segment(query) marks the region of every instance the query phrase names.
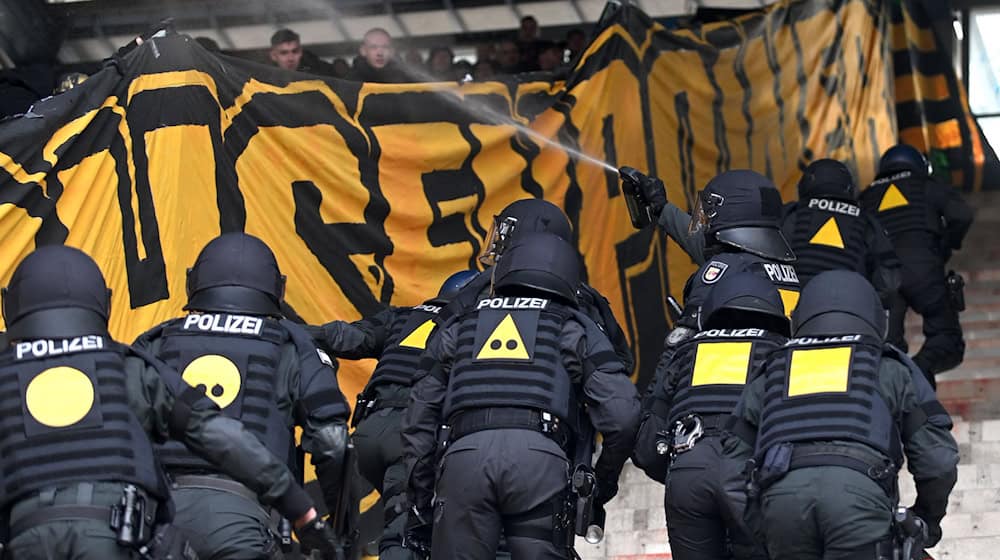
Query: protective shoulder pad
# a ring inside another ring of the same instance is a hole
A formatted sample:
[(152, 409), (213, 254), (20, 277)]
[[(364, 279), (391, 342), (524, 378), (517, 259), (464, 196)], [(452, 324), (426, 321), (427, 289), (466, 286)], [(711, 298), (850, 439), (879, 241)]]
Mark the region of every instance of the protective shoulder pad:
[(920, 410), (911, 412), (910, 419), (904, 419), (903, 432), (912, 432), (923, 420), (936, 426), (952, 429), (953, 423), (949, 413), (938, 400), (935, 392), (921, 370), (906, 353), (890, 344), (884, 344), (884, 356), (891, 358), (899, 362), (908, 370), (915, 393), (916, 401)]
[(308, 332), (299, 324), (287, 319), (282, 318), (279, 323), (285, 330), (296, 349), (297, 355), (305, 355), (311, 352), (316, 354), (324, 364), (335, 370), (339, 369), (337, 361), (317, 346), (315, 342)]

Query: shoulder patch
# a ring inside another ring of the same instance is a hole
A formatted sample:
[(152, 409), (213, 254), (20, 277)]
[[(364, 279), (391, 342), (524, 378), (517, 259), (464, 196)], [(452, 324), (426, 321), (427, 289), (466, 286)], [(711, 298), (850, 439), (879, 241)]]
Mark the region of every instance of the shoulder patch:
[(718, 261), (712, 260), (714, 261), (709, 262), (702, 274), (702, 281), (706, 284), (712, 284), (718, 281), (723, 275), (729, 266), (728, 264)]

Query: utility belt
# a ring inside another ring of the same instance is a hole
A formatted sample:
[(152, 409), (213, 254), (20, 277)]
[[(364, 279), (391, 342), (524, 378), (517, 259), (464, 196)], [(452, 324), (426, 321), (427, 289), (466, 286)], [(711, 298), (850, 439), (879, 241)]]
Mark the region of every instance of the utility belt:
[(864, 474), (876, 482), (895, 503), (897, 496), (897, 475), (898, 467), (891, 461), (867, 451), (845, 445), (813, 443), (798, 444), (782, 443), (767, 449), (760, 465), (753, 460), (750, 470), (750, 480), (748, 484), (748, 495), (753, 499), (790, 471), (802, 468), (826, 466), (835, 466), (848, 468)]
[(258, 495), (243, 484), (226, 478), (208, 475), (190, 474), (171, 475), (172, 488), (207, 489), (221, 491), (241, 497), (261, 507), (271, 518), (271, 531), (276, 534), (282, 551), (289, 552), (292, 548), (292, 527), (290, 522), (279, 514), (273, 509), (260, 503)]
[(120, 503), (109, 506), (77, 504), (65, 504), (44, 506), (21, 517), (9, 526), (9, 535), (13, 537), (38, 526), (57, 521), (69, 521), (92, 520), (104, 523), (113, 531), (118, 545), (136, 550), (141, 558), (148, 560), (197, 560), (197, 555), (184, 537), (168, 524), (156, 525), (156, 510), (161, 506), (156, 499), (134, 485), (126, 484), (123, 488)]
[(539, 432), (552, 440), (568, 454), (572, 443), (572, 430), (556, 416), (548, 412), (524, 408), (502, 407), (493, 407), (480, 409), (461, 411), (451, 417), (438, 436), (442, 448), (469, 434), (492, 429), (527, 429)]
[(670, 432), (664, 431), (657, 432), (656, 449), (658, 455), (669, 455), (673, 458), (682, 453), (691, 450), (698, 441), (705, 437), (716, 437), (722, 435), (729, 415), (725, 414), (689, 414), (676, 421), (673, 425)]
[(356, 404), (350, 424), (350, 428), (355, 428), (362, 421), (370, 415), (377, 411), (389, 408), (407, 408), (409, 405), (409, 399), (393, 399), (369, 397), (363, 392), (358, 394)]

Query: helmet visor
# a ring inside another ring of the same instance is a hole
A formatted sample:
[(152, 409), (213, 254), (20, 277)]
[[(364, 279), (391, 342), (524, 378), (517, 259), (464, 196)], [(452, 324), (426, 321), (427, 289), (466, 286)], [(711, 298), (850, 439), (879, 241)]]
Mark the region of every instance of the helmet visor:
[(709, 193), (703, 190), (698, 193), (688, 229), (689, 236), (694, 236), (702, 233), (707, 230), (710, 225), (711, 221), (718, 213), (719, 208), (724, 204), (725, 199), (722, 195), (715, 193)]

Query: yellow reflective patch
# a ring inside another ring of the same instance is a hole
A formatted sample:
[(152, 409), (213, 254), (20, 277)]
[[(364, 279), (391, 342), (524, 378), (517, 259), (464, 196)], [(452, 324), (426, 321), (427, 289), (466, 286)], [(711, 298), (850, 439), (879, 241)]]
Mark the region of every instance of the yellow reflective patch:
[(369, 494), (362, 498), (359, 504), (359, 508), (361, 513), (365, 512), (372, 508), (379, 500), (381, 496), (378, 491), (373, 489)]
[(28, 411), (33, 418), (43, 425), (55, 428), (67, 427), (80, 421), (90, 412), (95, 400), (95, 389), (89, 377), (81, 371), (71, 367), (61, 366), (44, 370), (32, 379), (26, 388), (25, 403)]
[(810, 394), (846, 392), (848, 387), (852, 348), (847, 347), (797, 350), (792, 351), (788, 382), (788, 396), (791, 397)]
[(835, 217), (830, 217), (810, 240), (810, 244), (824, 245), (844, 249), (844, 243), (838, 226)]
[(513, 359), (530, 360), (521, 335), (510, 313), (508, 313), (489, 336), (475, 358), (481, 360), (490, 359)]
[(700, 344), (697, 349), (691, 386), (721, 384), (745, 384), (749, 370), (752, 342), (719, 342)]
[(909, 204), (909, 202), (895, 184), (893, 182), (887, 189), (881, 200), (878, 210), (880, 212), (899, 207), (904, 206)]
[(415, 329), (400, 342), (399, 346), (421, 349), (425, 349), (427, 340), (434, 328), (435, 324), (433, 319), (429, 319)]
[(208, 397), (223, 409), (230, 405), (236, 398), (240, 391), (242, 380), (238, 367), (228, 358), (218, 355), (204, 355), (190, 362), (183, 372), (182, 377), (190, 386), (203, 389)]
[(779, 294), (782, 300), (786, 317), (790, 318), (793, 311), (797, 305), (800, 295), (800, 291), (778, 288)]

